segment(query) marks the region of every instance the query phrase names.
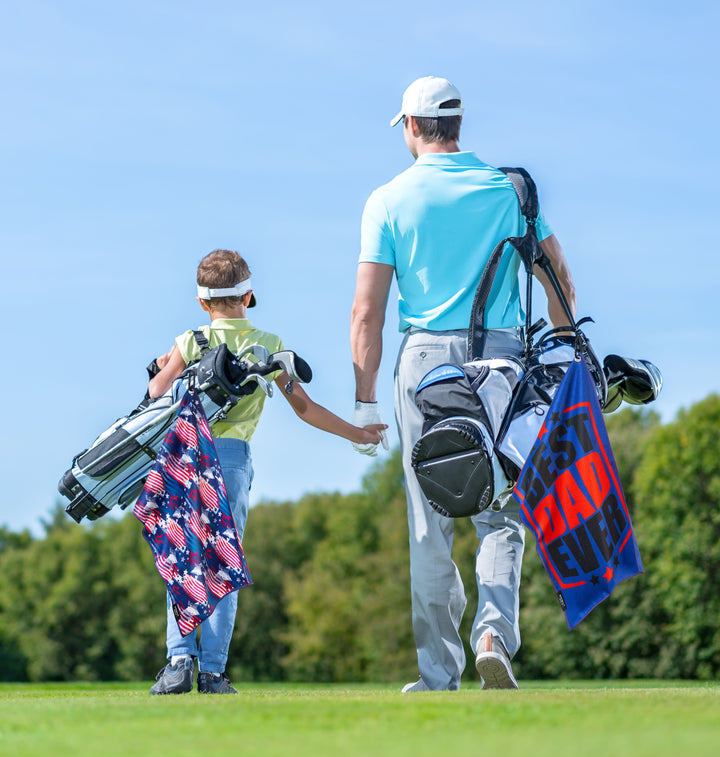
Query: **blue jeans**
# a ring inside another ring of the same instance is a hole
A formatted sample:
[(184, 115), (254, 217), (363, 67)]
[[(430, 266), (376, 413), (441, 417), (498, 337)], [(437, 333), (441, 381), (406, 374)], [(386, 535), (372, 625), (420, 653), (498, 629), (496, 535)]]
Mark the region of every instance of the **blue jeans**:
[[(167, 655), (169, 660), (173, 655), (190, 655), (198, 658), (200, 672), (224, 673), (234, 625), (237, 607), (237, 591), (233, 591), (220, 600), (211, 614), (196, 631), (185, 637), (181, 635), (173, 613), (169, 594), (167, 601)], [(249, 506), (249, 494), (253, 477), (252, 463), (249, 445), (245, 441), (229, 438), (214, 439), (229, 501), (239, 538), (242, 541)], [(198, 630), (201, 637), (198, 642)]]
[[(411, 462), (412, 449), (422, 433), (423, 417), (414, 401), (416, 387), (427, 372), (443, 363), (463, 364), (466, 360), (467, 330), (435, 332), (411, 330), (402, 343), (395, 372), (395, 410), (401, 444), (408, 510), (413, 630), (417, 649), (419, 672), (426, 685), (433, 690), (458, 690), (466, 662), (464, 648), (458, 630), (467, 602), (460, 574), (451, 556), (454, 530), (454, 520), (441, 515), (430, 507), (417, 481)], [(479, 600), (470, 639), (471, 646), (475, 651), (482, 635), (489, 631), (501, 639), (511, 657), (516, 653), (520, 645), (520, 634), (518, 622), (520, 573), (524, 546), (524, 532), (517, 503), (507, 494), (504, 499), (471, 518), (479, 540), (475, 569)], [(488, 333), (484, 356), (521, 354), (522, 345), (515, 330), (498, 330)]]

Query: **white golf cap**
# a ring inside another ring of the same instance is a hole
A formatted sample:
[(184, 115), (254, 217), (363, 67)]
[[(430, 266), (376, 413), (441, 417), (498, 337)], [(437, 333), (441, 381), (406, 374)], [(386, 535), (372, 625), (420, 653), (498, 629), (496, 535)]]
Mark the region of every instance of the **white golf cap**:
[(395, 126), (406, 116), (426, 117), (431, 118), (462, 115), (465, 110), (461, 107), (441, 109), (439, 105), (450, 100), (462, 100), (459, 92), (447, 79), (433, 76), (426, 76), (416, 80), (404, 91), (402, 102), (402, 107), (400, 111), (391, 122), (391, 126)]

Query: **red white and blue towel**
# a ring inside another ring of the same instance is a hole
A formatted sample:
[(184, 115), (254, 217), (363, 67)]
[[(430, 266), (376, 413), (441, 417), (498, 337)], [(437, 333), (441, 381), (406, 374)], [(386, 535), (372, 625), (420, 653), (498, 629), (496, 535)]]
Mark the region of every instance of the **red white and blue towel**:
[(168, 432), (134, 509), (134, 515), (144, 523), (143, 534), (153, 551), (156, 567), (166, 583), (181, 634), (185, 637), (212, 613), (220, 599), (229, 593), (252, 583), (230, 508), (221, 469), (206, 416), (197, 392), (188, 390), (181, 403), (176, 420)]

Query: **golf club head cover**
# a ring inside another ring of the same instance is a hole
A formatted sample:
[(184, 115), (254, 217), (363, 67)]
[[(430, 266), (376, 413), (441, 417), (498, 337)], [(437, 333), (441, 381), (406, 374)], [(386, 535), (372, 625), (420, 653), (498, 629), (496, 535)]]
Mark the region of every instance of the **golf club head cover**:
[(211, 385), (206, 391), (207, 395), (218, 405), (222, 405), (229, 399), (235, 402), (241, 397), (252, 393), (258, 388), (258, 384), (253, 381), (240, 386), (240, 382), (246, 377), (247, 373), (224, 342), (216, 347), (204, 353), (197, 365), (197, 381), (199, 385), (210, 381)]
[(612, 354), (605, 357), (603, 367), (608, 387), (608, 396), (603, 409), (607, 412), (611, 412), (619, 406), (622, 401), (635, 405), (647, 404), (657, 399), (662, 387), (663, 379), (660, 371), (652, 362), (645, 360), (637, 360)]

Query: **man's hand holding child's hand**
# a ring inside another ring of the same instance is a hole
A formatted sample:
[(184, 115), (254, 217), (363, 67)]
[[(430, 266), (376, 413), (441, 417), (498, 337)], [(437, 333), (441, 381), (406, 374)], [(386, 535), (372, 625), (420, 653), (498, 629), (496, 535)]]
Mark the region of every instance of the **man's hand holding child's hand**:
[(353, 425), (361, 426), (368, 436), (367, 441), (362, 443), (353, 442), (353, 448), (361, 454), (372, 456), (377, 456), (377, 444), (382, 443), (384, 450), (389, 450), (389, 443), (386, 431), (387, 425), (382, 422), (377, 403), (356, 401), (353, 419)]

